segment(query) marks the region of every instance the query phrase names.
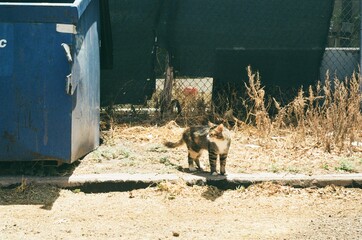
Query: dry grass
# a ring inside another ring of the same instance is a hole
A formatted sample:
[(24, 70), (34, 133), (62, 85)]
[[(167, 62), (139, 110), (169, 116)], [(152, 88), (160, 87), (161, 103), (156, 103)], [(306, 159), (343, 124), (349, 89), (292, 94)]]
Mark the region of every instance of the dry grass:
[(307, 95), (301, 88), (293, 101), (286, 106), (282, 107), (275, 101), (278, 114), (273, 125), (278, 129), (282, 128), (294, 130), (300, 134), (299, 140), (304, 141), (307, 135), (315, 138), (318, 144), (321, 144), (328, 153), (337, 148), (339, 151), (350, 150), (355, 142), (361, 140), (357, 138), (361, 132), (361, 111), (360, 107), (361, 101), (359, 74), (354, 73), (349, 80), (347, 78), (343, 81), (335, 79), (331, 83), (328, 72), (326, 78), (323, 84), (319, 82), (314, 86), (309, 86)]
[[(257, 73), (254, 73), (248, 68), (249, 80), (242, 88), (246, 90), (244, 98), (239, 98), (235, 95), (230, 97), (227, 107), (215, 119), (229, 123), (232, 134), (232, 142), (226, 169), (228, 173), (257, 173), (262, 172), (316, 174), (327, 174), (343, 172), (362, 172), (362, 125), (360, 107), (361, 100), (359, 74), (355, 73), (348, 79), (341, 81), (336, 78), (332, 81), (327, 78), (324, 82), (305, 88), (301, 88), (296, 96), (288, 103), (283, 105), (274, 100), (274, 105), (277, 112), (274, 116), (270, 114), (270, 101)], [(2, 174), (37, 175), (43, 176), (56, 175), (113, 173), (188, 173), (187, 150), (185, 146), (170, 150), (163, 145), (164, 140), (173, 141), (179, 140), (184, 129), (190, 125), (203, 123), (213, 112), (207, 107), (201, 111), (197, 111), (197, 98), (188, 96), (182, 101), (189, 110), (181, 116), (177, 115), (161, 119), (158, 113), (144, 107), (127, 106), (125, 109), (120, 106), (110, 106), (102, 111), (101, 131), (103, 142), (100, 147), (86, 156), (70, 168), (63, 168), (56, 171), (52, 168), (41, 168), (33, 162), (23, 166), (1, 164), (0, 169)], [(28, 188), (26, 180), (16, 189), (20, 192), (26, 192)], [(209, 170), (207, 154), (203, 154), (201, 158), (206, 170)], [(234, 116), (235, 107), (241, 107), (244, 118), (240, 115)]]
[(253, 104), (250, 110), (251, 115), (255, 118), (255, 124), (260, 133), (265, 136), (270, 134), (271, 128), (271, 121), (266, 107), (265, 100), (265, 92), (261, 84), (259, 73), (252, 73), (250, 66), (247, 69), (249, 81), (249, 84), (245, 84), (248, 96)]
[(45, 208), (52, 204), (59, 196), (59, 190), (56, 186), (45, 185), (27, 184), (24, 179), (19, 186), (15, 186), (6, 188), (0, 188), (0, 205), (17, 205), (15, 204), (24, 205), (43, 205), (42, 209)]
[[(227, 124), (231, 122), (244, 128), (255, 127), (255, 134), (262, 137), (269, 137), (287, 131), (295, 132), (295, 142), (304, 142), (311, 137), (315, 140), (317, 146), (323, 147), (325, 151), (330, 152), (334, 150), (342, 151), (346, 150), (353, 151), (354, 145), (358, 143), (362, 135), (361, 112), (360, 75), (355, 73), (348, 79), (341, 81), (337, 79), (330, 80), (328, 72), (323, 83), (319, 82), (314, 86), (309, 86), (306, 91), (301, 87), (294, 99), (283, 106), (272, 97), (274, 106), (277, 111), (276, 115), (270, 117), (269, 110), (272, 102), (267, 102), (265, 90), (261, 83), (259, 72), (253, 73), (249, 66), (247, 70), (249, 80), (245, 85), (245, 98), (241, 98), (231, 91), (230, 96), (219, 96), (220, 102), (224, 103), (224, 109), (219, 108), (217, 113), (211, 109), (211, 97), (209, 93), (201, 92), (192, 92), (185, 93), (185, 86), (178, 80), (173, 87), (173, 98), (180, 102), (182, 109), (182, 114), (174, 114), (162, 119), (157, 112), (144, 112), (138, 111), (132, 106), (128, 112), (117, 113), (114, 106), (110, 106), (104, 110), (104, 120), (101, 124), (103, 129), (110, 130), (110, 139), (114, 138), (112, 134), (122, 121), (128, 117), (130, 118), (129, 122), (134, 122), (137, 117), (143, 124), (162, 125), (172, 120), (183, 126), (202, 124), (211, 119), (218, 122), (223, 122)], [(233, 112), (242, 112), (244, 116), (236, 118)], [(242, 111), (234, 111), (238, 108), (243, 108)]]
[(277, 114), (273, 116), (269, 115), (270, 103), (266, 98), (267, 93), (265, 91), (260, 80), (259, 72), (253, 73), (249, 66), (247, 70), (249, 81), (245, 84), (246, 98), (236, 97), (232, 94), (229, 96), (220, 96), (221, 102), (227, 102), (224, 117), (230, 115), (230, 109), (234, 112), (238, 112), (237, 106), (242, 106), (244, 115), (242, 118), (246, 125), (257, 128), (255, 134), (262, 137), (269, 137), (273, 135), (277, 135), (281, 132), (289, 131), (295, 133), (293, 144), (302, 142), (304, 143), (312, 137), (315, 141), (317, 147), (321, 146), (329, 153), (334, 150), (343, 151), (352, 151), (354, 147), (360, 140), (362, 130), (361, 119), (361, 108), (360, 75), (355, 73), (348, 79), (341, 81), (337, 79), (330, 80), (328, 71), (324, 83), (319, 82), (314, 86), (309, 86), (306, 93), (302, 86), (293, 100), (283, 106), (272, 96), (270, 97), (273, 101)]
[[(106, 144), (86, 158), (103, 166), (104, 171), (147, 172), (161, 171), (162, 173), (184, 171), (187, 161), (186, 149), (182, 147), (173, 150), (165, 149), (162, 144), (165, 139), (175, 141), (179, 139), (183, 130), (188, 126), (202, 123), (211, 116), (215, 119), (229, 125), (234, 135), (227, 165), (228, 172), (241, 173), (270, 172), (283, 172), (313, 174), (322, 174), (340, 172), (362, 172), (362, 130), (360, 106), (361, 100), (359, 74), (355, 73), (348, 79), (341, 81), (337, 79), (330, 80), (327, 76), (324, 82), (320, 82), (306, 88), (301, 87), (294, 98), (288, 103), (283, 105), (273, 98), (269, 96), (262, 84), (258, 73), (254, 73), (248, 68), (249, 81), (242, 87), (245, 91), (244, 97), (238, 97), (236, 93), (229, 96), (220, 96), (221, 101), (226, 104), (223, 109), (219, 108), (217, 114), (207, 107), (197, 108), (200, 103), (195, 96), (182, 96), (181, 91), (177, 93), (185, 111), (181, 115), (174, 115), (167, 118), (161, 119), (157, 112), (130, 109), (129, 111), (109, 110), (105, 117), (111, 116), (113, 126), (102, 132)], [(207, 156), (202, 159), (207, 169), (208, 165)], [(269, 113), (271, 106), (276, 110), (273, 115)], [(77, 169), (83, 173), (82, 164)]]

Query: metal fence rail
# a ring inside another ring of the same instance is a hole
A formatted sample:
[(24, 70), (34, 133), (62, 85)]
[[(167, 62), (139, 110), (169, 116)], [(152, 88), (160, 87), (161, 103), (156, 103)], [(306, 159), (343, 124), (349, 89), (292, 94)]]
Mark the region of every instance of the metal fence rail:
[(324, 54), (321, 66), (321, 80), (324, 79), (326, 71), (329, 70), (330, 76), (333, 80), (334, 76), (339, 79), (343, 79), (352, 75), (354, 71), (359, 72), (360, 46), (360, 31), (361, 27), (360, 0), (335, 0), (334, 8), (332, 18), (331, 17), (330, 30), (328, 36), (327, 48)]

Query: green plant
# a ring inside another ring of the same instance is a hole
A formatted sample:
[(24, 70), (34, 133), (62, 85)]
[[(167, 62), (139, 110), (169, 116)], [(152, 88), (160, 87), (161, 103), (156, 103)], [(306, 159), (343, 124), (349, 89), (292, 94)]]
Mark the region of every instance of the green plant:
[(102, 157), (108, 160), (115, 159), (126, 159), (130, 157), (130, 152), (123, 148), (119, 146), (107, 146), (106, 148), (102, 149), (101, 156)]
[(160, 163), (165, 165), (166, 166), (170, 166), (177, 167), (177, 165), (171, 162), (168, 158), (169, 157), (162, 157), (159, 161)]
[(329, 163), (323, 163), (322, 168), (325, 170), (329, 170), (330, 168), (331, 167), (327, 164)]
[(339, 166), (334, 168), (336, 169), (336, 170), (349, 172), (353, 172), (355, 171), (354, 168), (355, 168), (353, 164), (350, 162), (346, 160), (342, 160), (339, 162)]
[(245, 192), (246, 188), (244, 187), (246, 186), (240, 185), (238, 186), (237, 186), (235, 190), (239, 193), (241, 193)]
[(294, 174), (299, 173), (300, 173), (300, 170), (298, 168), (291, 166), (287, 168), (287, 171), (291, 173), (296, 173)]
[(152, 146), (146, 151), (151, 152), (166, 153), (167, 151), (167, 149), (161, 145), (156, 145), (158, 146)]
[(272, 164), (269, 169), (269, 171), (273, 172), (274, 173), (278, 173), (280, 170), (278, 166), (274, 164)]
[(81, 189), (76, 188), (78, 189), (73, 189), (72, 192), (77, 194), (78, 193), (82, 192), (81, 191)]

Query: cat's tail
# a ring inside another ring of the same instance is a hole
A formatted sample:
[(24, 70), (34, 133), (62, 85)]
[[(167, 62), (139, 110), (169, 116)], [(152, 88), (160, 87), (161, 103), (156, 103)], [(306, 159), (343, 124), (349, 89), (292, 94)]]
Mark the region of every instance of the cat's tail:
[(175, 142), (171, 142), (167, 141), (163, 143), (166, 147), (171, 148), (175, 148), (179, 146), (183, 145), (184, 141), (182, 137), (179, 141)]

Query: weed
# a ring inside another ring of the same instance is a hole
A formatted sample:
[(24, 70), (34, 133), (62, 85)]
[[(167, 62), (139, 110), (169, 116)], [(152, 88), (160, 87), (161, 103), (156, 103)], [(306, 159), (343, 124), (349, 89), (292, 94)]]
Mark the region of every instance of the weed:
[(156, 187), (158, 191), (165, 192), (169, 191), (170, 187), (169, 188), (169, 183), (165, 181), (160, 181), (162, 182), (157, 183)]
[(330, 165), (329, 167), (328, 163), (323, 163), (322, 168), (325, 170), (330, 170)]
[(246, 188), (244, 187), (246, 186), (240, 185), (238, 186), (237, 186), (235, 190), (239, 193), (241, 193), (245, 192)]
[(168, 151), (167, 149), (160, 145), (156, 145), (158, 146), (153, 146), (148, 149), (147, 151), (150, 152), (164, 153)]
[(23, 177), (22, 176), (21, 183), (20, 185), (16, 187), (15, 192), (20, 193), (21, 193), (25, 192), (28, 188), (27, 179)]
[(287, 173), (288, 172), (296, 174), (301, 172), (298, 168), (294, 167), (288, 167), (287, 169)]
[(335, 167), (336, 170), (348, 172), (352, 172), (356, 171), (353, 169), (355, 168), (353, 164), (350, 162), (346, 160), (341, 160), (338, 167)]
[(249, 97), (253, 103), (253, 105), (251, 109), (251, 114), (254, 116), (257, 129), (264, 135), (268, 135), (270, 133), (271, 127), (271, 123), (267, 109), (265, 105), (265, 93), (264, 89), (261, 85), (260, 77), (258, 72), (256, 73), (252, 73), (251, 67), (249, 65), (247, 69), (248, 74), (249, 82), (248, 84), (245, 83), (246, 90)]
[(132, 167), (136, 165), (136, 163), (131, 161), (127, 163), (127, 167), (128, 166)]
[(170, 166), (177, 167), (177, 165), (173, 163), (166, 157), (162, 157), (159, 161), (160, 163), (165, 165), (166, 166)]
[(112, 147), (110, 146), (106, 148), (101, 152), (101, 156), (106, 159), (108, 160), (115, 159), (125, 159), (130, 158), (131, 155), (130, 152), (120, 147), (116, 147), (114, 146)]
[(127, 151), (123, 151), (123, 157), (125, 158), (129, 158), (130, 157), (130, 153)]
[(272, 164), (269, 170), (270, 171), (274, 173), (278, 173), (280, 170), (278, 166), (274, 164)]
[(163, 164), (165, 164), (170, 161), (166, 158), (168, 157), (162, 157), (159, 162)]
[(328, 71), (323, 85), (319, 82), (313, 87), (309, 85), (307, 97), (302, 88), (298, 92), (297, 97), (290, 103), (282, 107), (274, 98), (275, 105), (278, 112), (273, 125), (277, 127), (297, 127), (300, 131), (302, 138), (299, 140), (304, 140), (307, 134), (315, 137), (318, 142), (324, 143), (324, 147), (327, 152), (331, 152), (335, 147), (341, 152), (346, 146), (346, 142), (353, 142), (355, 138), (355, 133), (361, 124), (360, 104), (362, 99), (359, 90), (359, 74), (354, 73), (350, 79), (345, 78), (344, 82), (334, 78), (333, 83), (330, 81)]
[(182, 181), (172, 183), (168, 181), (162, 181), (158, 183), (157, 183), (156, 187), (157, 191), (164, 193), (165, 193), (165, 198), (169, 200), (173, 200), (177, 197), (176, 196), (183, 194), (182, 193), (186, 188), (186, 184)]
[(82, 192), (81, 191), (81, 190), (77, 188), (78, 189), (73, 189), (72, 192), (77, 194), (78, 193)]

